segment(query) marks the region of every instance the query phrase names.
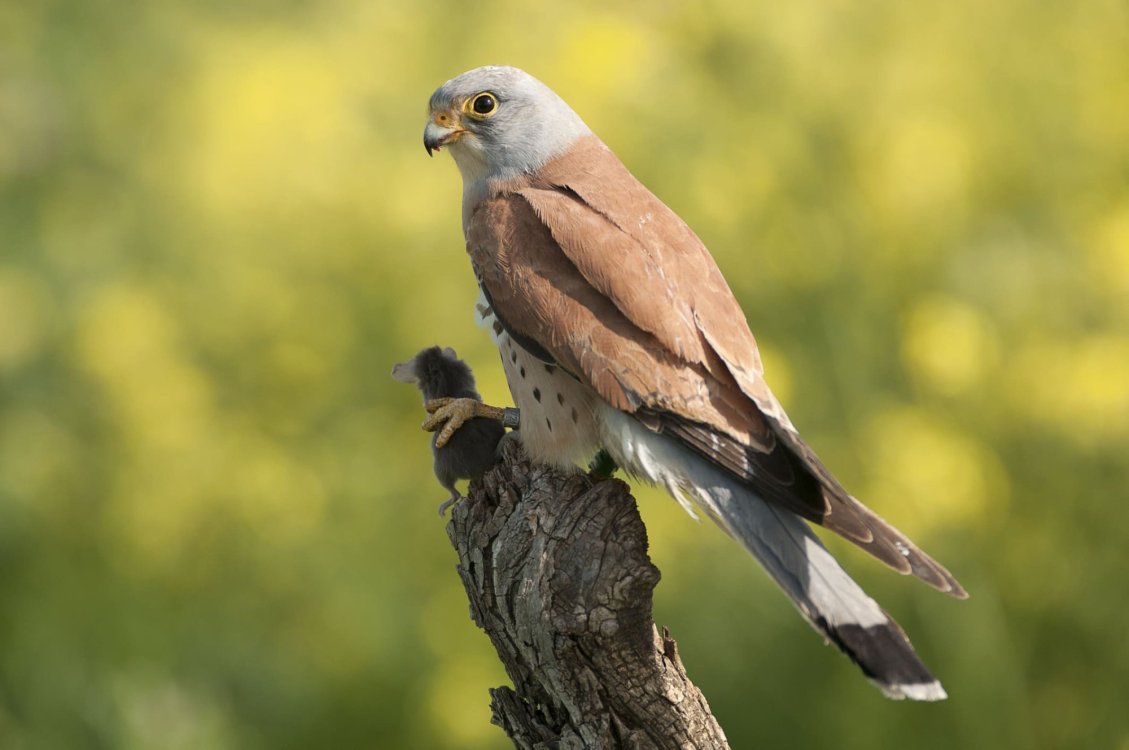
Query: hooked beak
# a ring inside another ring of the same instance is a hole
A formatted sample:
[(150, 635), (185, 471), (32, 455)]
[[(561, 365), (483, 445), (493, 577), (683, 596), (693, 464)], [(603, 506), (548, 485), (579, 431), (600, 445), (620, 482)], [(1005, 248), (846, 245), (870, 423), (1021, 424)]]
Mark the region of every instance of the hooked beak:
[(444, 146), (457, 140), (468, 131), (454, 124), (454, 120), (448, 115), (440, 114), (426, 125), (423, 138), (426, 151), (430, 157), (433, 151), (438, 151)]

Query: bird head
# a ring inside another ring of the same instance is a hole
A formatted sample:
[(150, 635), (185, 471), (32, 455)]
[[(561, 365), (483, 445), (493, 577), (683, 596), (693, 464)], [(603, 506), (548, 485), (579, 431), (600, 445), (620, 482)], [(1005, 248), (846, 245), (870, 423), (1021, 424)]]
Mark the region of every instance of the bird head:
[(536, 169), (590, 131), (578, 115), (554, 92), (532, 76), (517, 68), (502, 66), (488, 66), (474, 69), (447, 81), (434, 92), (429, 102), (429, 119), (424, 131), (424, 145), (429, 154), (444, 148), (449, 149), (467, 184), (483, 179), (510, 177)]

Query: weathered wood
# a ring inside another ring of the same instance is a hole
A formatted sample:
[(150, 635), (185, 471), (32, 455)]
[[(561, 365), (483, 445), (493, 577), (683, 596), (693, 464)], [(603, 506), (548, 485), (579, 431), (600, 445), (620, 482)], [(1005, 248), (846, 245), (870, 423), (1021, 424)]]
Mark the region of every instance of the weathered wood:
[(471, 618), (488, 634), (514, 686), (491, 689), (493, 719), (521, 750), (600, 748), (728, 748), (725, 736), (699, 690), (689, 681), (670, 635), (657, 631), (652, 618), (652, 594), (661, 574), (648, 558), (646, 531), (626, 483), (613, 479), (593, 482), (587, 475), (531, 464), (515, 441), (505, 440), (498, 465), (470, 487), (468, 498), (456, 503), (447, 531), (459, 557), (458, 569), (469, 597)]

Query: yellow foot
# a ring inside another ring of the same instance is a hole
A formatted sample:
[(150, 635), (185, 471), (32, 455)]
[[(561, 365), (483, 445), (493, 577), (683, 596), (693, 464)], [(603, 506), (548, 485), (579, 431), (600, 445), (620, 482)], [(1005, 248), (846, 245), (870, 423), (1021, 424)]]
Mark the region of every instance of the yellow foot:
[(476, 417), (483, 417), (505, 422), (506, 409), (487, 405), (472, 398), (440, 398), (425, 402), (424, 407), (431, 414), (422, 424), (423, 429), (430, 432), (439, 431), (435, 444), (437, 448), (443, 447), (464, 423)]

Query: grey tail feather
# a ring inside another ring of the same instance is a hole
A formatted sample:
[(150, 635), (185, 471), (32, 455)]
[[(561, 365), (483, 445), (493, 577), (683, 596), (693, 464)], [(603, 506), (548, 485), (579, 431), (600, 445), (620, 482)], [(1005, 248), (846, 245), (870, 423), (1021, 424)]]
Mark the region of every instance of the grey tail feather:
[(689, 510), (691, 500), (704, 510), (719, 526), (751, 552), (814, 628), (849, 657), (889, 698), (934, 701), (946, 698), (945, 690), (921, 661), (902, 629), (843, 569), (801, 517), (766, 502), (729, 475), (666, 436), (651, 432), (631, 417), (611, 410), (604, 416), (609, 434), (615, 438), (605, 446), (627, 471), (663, 485)]
[(936, 701), (947, 697), (941, 685), (919, 658), (901, 627), (842, 568), (806, 523), (796, 515), (768, 504), (733, 481), (719, 485), (713, 477), (708, 483), (694, 483), (693, 494), (698, 503), (719, 525), (752, 553), (811, 625), (852, 660), (888, 698)]

